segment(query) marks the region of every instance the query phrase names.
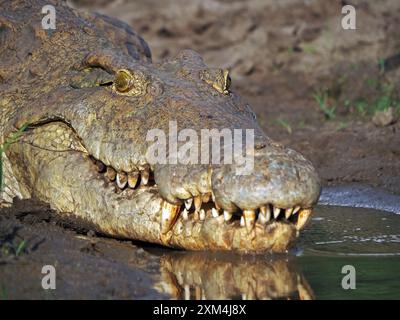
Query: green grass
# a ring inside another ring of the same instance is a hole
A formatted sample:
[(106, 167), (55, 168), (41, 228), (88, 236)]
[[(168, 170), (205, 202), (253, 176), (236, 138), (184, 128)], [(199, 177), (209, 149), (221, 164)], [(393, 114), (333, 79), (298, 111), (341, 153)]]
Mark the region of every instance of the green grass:
[(292, 128), (291, 125), (285, 120), (279, 119), (275, 121), (277, 122), (277, 124), (281, 126), (290, 134), (292, 134), (293, 130), (292, 132)]
[(322, 111), (324, 115), (327, 120), (331, 120), (335, 118), (336, 106), (329, 106), (328, 100), (329, 96), (327, 92), (328, 91), (322, 90), (315, 92), (313, 96), (319, 107)]
[(18, 257), (22, 255), (25, 251), (27, 247), (27, 243), (29, 243), (25, 240), (21, 240), (21, 241), (17, 243), (17, 242), (13, 240), (14, 241), (8, 241), (2, 244), (0, 248), (1, 252), (1, 255), (8, 256), (13, 256)]
[(9, 135), (5, 140), (5, 142), (1, 145), (0, 146), (0, 192), (3, 188), (3, 161), (2, 163), (3, 154), (10, 146), (18, 140), (18, 139), (29, 126), (29, 123), (26, 123), (14, 132)]
[(380, 86), (379, 91), (379, 95), (372, 101), (363, 100), (363, 99), (354, 102), (354, 105), (356, 112), (362, 116), (374, 115), (377, 112), (386, 110), (390, 107), (394, 107), (399, 114), (400, 110), (400, 100), (396, 97), (393, 85), (384, 84)]
[(17, 257), (20, 256), (21, 253), (25, 250), (27, 242), (25, 241), (27, 240), (24, 240), (20, 242), (16, 248), (15, 253), (15, 254)]

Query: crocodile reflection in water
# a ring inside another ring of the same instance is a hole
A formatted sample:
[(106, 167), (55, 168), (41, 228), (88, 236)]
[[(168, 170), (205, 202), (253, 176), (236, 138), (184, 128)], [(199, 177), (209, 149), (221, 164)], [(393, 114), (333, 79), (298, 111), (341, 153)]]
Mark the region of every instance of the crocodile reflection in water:
[(248, 300), (263, 299), (314, 299), (314, 293), (304, 277), (298, 270), (293, 261), (287, 259), (287, 256), (269, 258), (265, 256), (243, 256), (231, 254), (196, 252), (169, 252), (162, 255), (161, 260), (161, 276), (155, 287), (158, 291), (168, 294), (173, 299), (193, 299), (197, 300), (206, 299), (244, 299)]

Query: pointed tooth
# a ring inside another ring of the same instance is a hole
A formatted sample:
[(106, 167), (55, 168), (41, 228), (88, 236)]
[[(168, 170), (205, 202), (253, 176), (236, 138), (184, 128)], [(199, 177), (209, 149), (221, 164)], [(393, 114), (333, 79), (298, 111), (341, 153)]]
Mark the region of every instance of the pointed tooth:
[(296, 224), (296, 229), (299, 230), (303, 229), (307, 223), (309, 221), (313, 211), (312, 209), (301, 209), (298, 214), (298, 218)]
[(168, 232), (173, 226), (176, 221), (177, 217), (178, 217), (180, 206), (171, 204), (166, 201), (164, 201), (162, 205), (161, 229), (162, 234), (164, 234)]
[(189, 218), (188, 212), (189, 213), (188, 209), (184, 208), (183, 213), (182, 211), (182, 216), (185, 221), (187, 221)]
[(255, 210), (243, 210), (243, 215), (246, 228), (248, 233), (250, 233), (254, 227), (255, 223), (256, 215)]
[(116, 179), (118, 187), (121, 189), (125, 188), (125, 185), (126, 187), (128, 181), (127, 180), (127, 176), (124, 172), (120, 172), (119, 174), (118, 172)]
[(195, 196), (194, 199), (195, 212), (199, 212), (202, 204), (202, 197), (200, 196)]
[(134, 172), (132, 172), (128, 174), (128, 183), (129, 187), (133, 189), (134, 188), (135, 188), (139, 177), (139, 173), (136, 171)]
[(187, 283), (185, 286), (184, 284), (184, 294), (185, 300), (190, 300), (190, 287)]
[(224, 210), (224, 219), (225, 221), (229, 221), (232, 217), (233, 214), (231, 212)]
[(218, 218), (219, 216), (219, 210), (215, 209), (217, 208), (212, 208), (211, 212), (212, 210), (212, 215), (214, 218)]
[(140, 171), (141, 175), (141, 182), (143, 185), (147, 185), (149, 180), (150, 174), (150, 168), (147, 166), (146, 166)]
[(258, 219), (261, 224), (266, 224), (271, 218), (271, 211), (269, 207), (270, 206), (265, 206), (260, 208), (259, 217)]
[(206, 214), (204, 209), (201, 209), (200, 212), (199, 217), (201, 221), (205, 220)]
[(285, 212), (285, 218), (288, 219), (291, 217), (293, 210), (293, 208), (288, 208), (290, 209), (286, 209)]
[(274, 217), (276, 220), (279, 216), (281, 209), (279, 208), (274, 207), (273, 212)]
[(203, 194), (202, 198), (202, 202), (204, 203), (208, 203), (209, 202), (211, 198), (211, 194), (209, 193), (205, 193), (207, 194)]
[(294, 206), (293, 214), (297, 213), (301, 208), (300, 206), (296, 206), (295, 208)]
[(243, 216), (241, 216), (240, 222), (240, 226), (242, 227), (245, 227), (245, 221)]
[(117, 174), (115, 170), (111, 167), (107, 167), (105, 175), (110, 181), (114, 181), (116, 177), (116, 173)]
[(193, 202), (193, 198), (188, 198), (190, 199), (187, 199), (183, 202), (185, 202), (185, 208), (188, 210), (190, 210), (191, 207)]

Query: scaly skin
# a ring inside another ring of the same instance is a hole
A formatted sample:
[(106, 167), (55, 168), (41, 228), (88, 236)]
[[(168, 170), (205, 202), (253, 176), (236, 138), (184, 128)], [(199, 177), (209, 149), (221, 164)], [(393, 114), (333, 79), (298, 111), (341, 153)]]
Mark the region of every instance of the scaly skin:
[[(3, 205), (11, 202), (14, 196), (22, 198), (36, 197), (47, 202), (65, 218), (71, 218), (102, 233), (117, 237), (134, 239), (193, 250), (284, 251), (290, 247), (308, 219), (320, 193), (319, 179), (312, 165), (298, 153), (273, 142), (261, 130), (249, 105), (231, 91), (229, 73), (225, 70), (208, 68), (195, 52), (183, 51), (175, 59), (153, 65), (147, 44), (125, 24), (107, 17), (78, 12), (57, 1), (0, 1), (0, 102), (1, 144), (15, 131), (26, 123), (31, 124), (20, 138), (7, 149), (3, 156), (4, 182), (1, 198)], [(254, 129), (254, 149), (245, 151), (254, 157), (254, 168), (250, 175), (236, 175), (236, 164), (218, 164), (162, 165), (149, 161), (147, 153), (151, 143), (146, 141), (146, 134), (155, 127), (168, 133), (170, 121), (176, 121), (179, 130), (191, 128), (200, 136), (202, 129)], [(51, 3), (56, 9), (56, 30), (42, 30), (42, 7)], [(183, 213), (184, 201), (193, 198), (196, 205)], [(241, 227), (239, 218), (231, 217), (233, 212), (243, 213), (245, 227)]]

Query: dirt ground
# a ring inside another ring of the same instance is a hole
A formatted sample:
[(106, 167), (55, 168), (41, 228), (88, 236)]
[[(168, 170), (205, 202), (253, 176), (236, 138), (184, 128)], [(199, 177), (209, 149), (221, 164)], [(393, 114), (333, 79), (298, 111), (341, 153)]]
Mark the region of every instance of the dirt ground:
[[(209, 66), (231, 69), (234, 89), (249, 100), (257, 115), (260, 123), (270, 137), (304, 154), (316, 166), (324, 186), (357, 183), (381, 187), (392, 193), (400, 194), (400, 121), (396, 121), (400, 113), (400, 39), (398, 35), (400, 11), (400, 2), (396, 0), (366, 1), (287, 0), (283, 1), (265, 0), (135, 0), (101, 1), (71, 0), (73, 6), (114, 16), (130, 24), (149, 44), (155, 61), (172, 57), (182, 49), (190, 48), (200, 52)], [(50, 218), (42, 206), (29, 202), (20, 202), (15, 208), (0, 211), (0, 245), (9, 249), (7, 254), (0, 253), (0, 285), (18, 282), (18, 286), (0, 287), (0, 296), (14, 298), (75, 298), (158, 298), (160, 294), (147, 289), (157, 274), (158, 258), (128, 242), (92, 237), (67, 228), (62, 228)], [(59, 263), (61, 270), (64, 291), (52, 297), (38, 287), (37, 282), (41, 276), (39, 267), (48, 262)], [(344, 30), (341, 26), (341, 6), (351, 3), (357, 9), (357, 30)], [(372, 117), (391, 107), (395, 108), (395, 114), (385, 126), (373, 124)], [(22, 239), (29, 239), (21, 252), (15, 254)]]

